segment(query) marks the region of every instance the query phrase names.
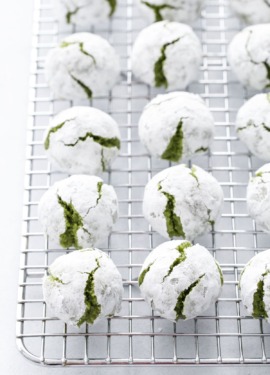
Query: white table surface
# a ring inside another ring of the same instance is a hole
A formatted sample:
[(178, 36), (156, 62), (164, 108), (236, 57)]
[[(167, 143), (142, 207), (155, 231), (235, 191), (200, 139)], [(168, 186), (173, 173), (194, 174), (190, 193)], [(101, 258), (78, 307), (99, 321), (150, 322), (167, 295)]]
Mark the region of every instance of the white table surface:
[(117, 372), (117, 374), (134, 374), (138, 372), (150, 375), (157, 373), (161, 375), (169, 373), (178, 374), (228, 374), (232, 375), (237, 374), (241, 375), (256, 374), (260, 375), (269, 373), (269, 368), (247, 367), (225, 367), (221, 368), (213, 367), (204, 367), (200, 368), (188, 367), (174, 368), (162, 367), (156, 368), (150, 367), (142, 368), (55, 368), (39, 367), (29, 362), (18, 352), (15, 342), (15, 327), (17, 287), (19, 260), (23, 186), (25, 145), (28, 101), (28, 88), (31, 42), (32, 20), (33, 0), (2, 0), (0, 16), (0, 44), (1, 48), (0, 65), (0, 107), (1, 111), (0, 162), (0, 225), (1, 252), (0, 273), (0, 374), (10, 375), (55, 374), (111, 374)]

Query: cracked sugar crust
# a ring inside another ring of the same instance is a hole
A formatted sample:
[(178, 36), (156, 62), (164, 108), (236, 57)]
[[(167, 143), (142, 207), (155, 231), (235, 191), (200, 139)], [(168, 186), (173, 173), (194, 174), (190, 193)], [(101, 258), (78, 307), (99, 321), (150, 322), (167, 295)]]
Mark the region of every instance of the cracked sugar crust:
[(246, 23), (251, 24), (270, 23), (270, 0), (229, 0), (232, 8), (238, 16), (242, 18)]
[[(60, 256), (51, 264), (48, 270), (48, 276), (43, 277), (43, 292), (45, 301), (52, 315), (71, 325), (80, 325), (82, 317), (84, 317), (86, 311), (89, 325), (95, 323), (101, 318), (112, 316), (120, 311), (123, 292), (122, 279), (120, 274), (113, 262), (105, 253), (97, 249), (84, 249)], [(93, 276), (92, 283), (91, 294), (84, 294), (88, 283), (89, 289), (89, 276), (91, 272)], [(84, 303), (87, 295), (88, 304)]]
[(143, 203), (143, 212), (145, 217), (154, 229), (165, 238), (182, 237), (191, 240), (211, 230), (215, 222), (220, 215), (223, 201), (223, 192), (219, 184), (215, 178), (205, 171), (197, 166), (193, 165), (192, 170), (183, 164), (163, 170), (153, 177), (148, 183), (145, 188)]
[(102, 179), (95, 176), (75, 175), (55, 183), (42, 197), (39, 204), (39, 219), (45, 233), (56, 246), (82, 248), (99, 244), (108, 236), (118, 216), (118, 202), (116, 194), (112, 186), (103, 183)]
[(262, 317), (270, 324), (270, 250), (266, 250), (254, 256), (247, 264), (243, 270), (240, 278), (240, 282), (239, 286), (241, 290), (241, 295), (243, 303), (246, 309), (248, 314), (256, 318)]
[(95, 96), (107, 94), (109, 90), (113, 87), (119, 78), (120, 72), (120, 60), (113, 47), (104, 39), (97, 35), (89, 33), (77, 33), (64, 38), (57, 47), (51, 50), (46, 58), (45, 69), (46, 78), (55, 98), (72, 100), (75, 99), (90, 99)]
[(44, 141), (44, 145), (50, 158), (60, 170), (72, 174), (85, 174), (96, 175), (107, 169), (118, 155), (120, 147), (120, 133), (117, 123), (106, 113), (97, 109), (89, 107), (73, 107), (59, 113), (51, 122), (45, 134)]
[(239, 137), (246, 145), (251, 152), (259, 158), (266, 161), (270, 161), (270, 94), (258, 94), (250, 99), (239, 109), (236, 120), (236, 130)]
[(202, 5), (205, 0), (140, 0), (136, 0), (136, 4), (143, 15), (147, 18), (150, 23), (165, 20), (187, 23), (190, 23), (197, 19), (200, 13)]
[(174, 22), (162, 21), (154, 24), (142, 30), (135, 41), (132, 52), (132, 68), (133, 72), (138, 79), (152, 86), (163, 87), (169, 90), (178, 89), (183, 89), (191, 82), (197, 79), (202, 56), (202, 50), (200, 42), (198, 38), (189, 26)]
[(76, 25), (84, 29), (89, 29), (89, 26), (94, 25), (107, 20), (114, 14), (117, 6), (117, 1), (115, 0), (56, 0), (55, 5), (54, 11), (56, 18), (60, 21), (60, 26), (69, 25)]
[[(214, 131), (214, 118), (202, 99), (197, 95), (185, 92), (173, 92), (163, 95), (159, 95), (150, 102), (144, 109), (139, 121), (139, 133), (140, 139), (151, 155), (163, 159), (174, 161), (178, 161), (182, 159), (202, 154), (208, 151), (210, 145), (213, 139)], [(177, 137), (177, 131), (180, 132)]]
[[(216, 300), (221, 292), (222, 280), (218, 265), (207, 249), (198, 244), (194, 245), (185, 241), (174, 240), (162, 244), (153, 250), (146, 259), (142, 267), (141, 273), (149, 268), (148, 272), (144, 276), (143, 280), (140, 286), (142, 295), (152, 308), (158, 312), (164, 318), (174, 321), (180, 319), (191, 319), (201, 314), (209, 308)], [(179, 252), (179, 248), (184, 250)]]
[(234, 72), (237, 78), (244, 86), (251, 87), (258, 90), (261, 90), (269, 87), (270, 83), (270, 24), (261, 24), (259, 25), (251, 26), (247, 27), (237, 34), (232, 40), (228, 48), (228, 59), (232, 69)]
[(250, 179), (247, 190), (247, 206), (249, 215), (254, 219), (258, 228), (266, 232), (270, 232), (270, 163), (264, 165), (256, 171), (255, 176)]

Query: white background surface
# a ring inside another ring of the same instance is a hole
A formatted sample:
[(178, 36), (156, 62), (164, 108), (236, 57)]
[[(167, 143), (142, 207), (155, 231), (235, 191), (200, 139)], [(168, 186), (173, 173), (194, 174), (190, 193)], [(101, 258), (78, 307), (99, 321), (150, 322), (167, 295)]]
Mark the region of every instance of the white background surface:
[(33, 0), (1, 0), (0, 25), (0, 44), (1, 48), (0, 65), (0, 103), (1, 112), (0, 163), (0, 228), (1, 250), (0, 279), (0, 374), (11, 375), (30, 375), (39, 373), (44, 375), (81, 374), (134, 374), (138, 372), (142, 374), (207, 374), (237, 374), (241, 375), (256, 374), (269, 374), (270, 368), (246, 367), (202, 368), (166, 368), (91, 368), (59, 368), (55, 369), (36, 366), (24, 359), (17, 350), (15, 342), (15, 327), (16, 307), (21, 225), (25, 146), (27, 115), (28, 91), (32, 22)]

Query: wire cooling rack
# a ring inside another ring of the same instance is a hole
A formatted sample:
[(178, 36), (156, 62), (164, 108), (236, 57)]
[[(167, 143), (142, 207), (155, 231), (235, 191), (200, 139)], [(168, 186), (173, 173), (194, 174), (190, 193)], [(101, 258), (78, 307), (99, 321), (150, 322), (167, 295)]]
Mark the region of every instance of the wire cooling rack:
[(159, 161), (148, 156), (138, 139), (137, 122), (144, 105), (159, 92), (138, 81), (132, 76), (129, 56), (134, 38), (145, 25), (132, 0), (121, 0), (116, 14), (111, 22), (90, 30), (108, 39), (121, 56), (122, 72), (121, 80), (107, 97), (94, 98), (90, 104), (110, 113), (120, 125), (122, 140), (121, 154), (109, 173), (104, 174), (104, 179), (115, 187), (120, 203), (120, 218), (111, 235), (102, 248), (109, 254), (118, 267), (123, 277), (125, 290), (121, 313), (114, 318), (102, 321), (93, 327), (84, 325), (79, 330), (65, 325), (50, 315), (43, 300), (41, 282), (49, 264), (57, 257), (67, 251), (58, 249), (45, 238), (37, 219), (37, 203), (49, 186), (66, 175), (52, 171), (42, 145), (43, 132), (52, 116), (61, 110), (79, 103), (53, 100), (44, 78), (44, 57), (61, 37), (77, 30), (71, 26), (59, 34), (57, 22), (53, 18), (53, 0), (37, 0), (34, 17), (33, 51), (32, 55), (27, 155), (25, 181), (23, 230), (21, 254), (17, 327), (17, 342), (19, 349), (26, 357), (35, 362), (48, 365), (116, 365), (127, 364), (140, 365), (235, 364), (265, 364), (270, 362), (270, 326), (262, 321), (246, 317), (238, 290), (239, 275), (245, 263), (256, 253), (269, 247), (269, 235), (257, 231), (254, 223), (247, 215), (245, 198), (247, 181), (261, 163), (249, 153), (243, 144), (237, 139), (234, 127), (236, 111), (246, 98), (254, 94), (243, 89), (230, 72), (226, 57), (226, 50), (229, 40), (241, 27), (240, 22), (231, 14), (227, 0), (208, 0), (199, 21), (193, 26), (203, 42), (203, 58), (199, 82), (190, 85), (189, 91), (201, 94), (211, 109), (216, 122), (216, 136), (210, 153), (193, 161), (209, 171), (218, 179), (224, 191), (225, 199), (222, 216), (212, 233), (196, 240), (208, 248), (220, 263), (225, 277), (223, 291), (217, 303), (203, 315), (195, 319), (174, 324), (155, 315), (141, 297), (137, 285), (137, 277), (143, 262), (151, 249), (163, 241), (157, 233), (153, 232), (142, 216), (142, 199), (144, 187), (153, 174), (170, 165), (165, 161)]

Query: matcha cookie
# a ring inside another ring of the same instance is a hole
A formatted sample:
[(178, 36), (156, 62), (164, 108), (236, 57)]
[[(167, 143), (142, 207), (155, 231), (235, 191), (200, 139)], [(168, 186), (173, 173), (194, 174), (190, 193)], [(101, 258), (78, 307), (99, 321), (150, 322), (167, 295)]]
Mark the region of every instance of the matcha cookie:
[(166, 238), (173, 238), (181, 237), (185, 239), (192, 240), (197, 237), (210, 231), (216, 220), (220, 214), (223, 201), (223, 193), (219, 184), (215, 178), (202, 169), (194, 165), (191, 169), (183, 164), (163, 170), (153, 177), (146, 186), (143, 201), (143, 212), (145, 217), (154, 229), (160, 234)]
[(230, 0), (231, 7), (240, 18), (244, 21), (249, 24), (253, 24), (268, 23), (270, 22), (270, 0)]
[(74, 248), (79, 249), (101, 243), (109, 234), (118, 217), (118, 202), (116, 194), (112, 186), (105, 184), (99, 177), (82, 175), (75, 175), (55, 183), (42, 197), (39, 204), (39, 219), (46, 235), (58, 246), (65, 248), (76, 247)]
[(75, 25), (79, 27), (85, 29), (89, 29), (90, 25), (95, 25), (107, 20), (115, 13), (117, 6), (117, 0), (56, 0), (55, 5), (55, 12), (56, 18), (60, 21), (60, 25), (62, 24)]
[(255, 175), (250, 181), (248, 185), (247, 192), (247, 206), (249, 215), (254, 219), (258, 228), (266, 232), (270, 232), (270, 163), (266, 164), (256, 171)]
[(183, 89), (187, 87), (189, 83), (197, 79), (202, 58), (202, 50), (200, 42), (198, 38), (190, 27), (184, 24), (166, 21), (162, 21), (153, 24), (140, 32), (134, 44), (132, 52), (132, 69), (135, 76), (141, 81), (155, 87), (163, 87), (168, 90)]
[(106, 40), (97, 35), (89, 33), (77, 33), (64, 38), (59, 45), (50, 51), (47, 57), (45, 65), (45, 74), (49, 85), (56, 99), (65, 99), (69, 100), (82, 99), (90, 99), (95, 96), (107, 94), (117, 81), (120, 73), (120, 63), (119, 58), (114, 49)]
[(97, 109), (89, 107), (72, 107), (58, 114), (52, 121), (45, 135), (44, 146), (48, 153), (50, 159), (58, 165), (60, 170), (72, 174), (89, 174), (96, 175), (103, 171), (107, 170), (111, 163), (119, 153), (120, 145), (120, 133), (117, 123), (107, 114)]
[(80, 327), (84, 323), (93, 324), (104, 317), (110, 317), (119, 312), (121, 308), (121, 304), (123, 289), (121, 276), (113, 262), (105, 253), (97, 249), (90, 248), (69, 253), (59, 257), (52, 263), (48, 269), (48, 275), (43, 278), (43, 292), (45, 301), (51, 313), (56, 317), (68, 324)]
[(194, 245), (187, 241), (176, 241), (174, 240), (161, 244), (151, 252), (144, 262), (138, 281), (143, 296), (153, 310), (165, 318), (174, 321), (190, 319), (202, 314), (215, 302), (220, 294), (223, 281), (223, 277), (221, 269), (219, 265), (206, 248), (198, 244)]
[(213, 139), (214, 129), (214, 120), (212, 114), (203, 101), (198, 95), (185, 92), (173, 92), (163, 95), (159, 95), (155, 98), (145, 107), (143, 112), (139, 121), (139, 134), (141, 141), (145, 146), (151, 155), (166, 160), (177, 162), (184, 158), (188, 158), (200, 155), (207, 152)]
[(241, 295), (243, 303), (249, 315), (251, 315), (255, 318), (261, 318), (265, 319), (270, 324), (270, 250), (266, 250), (254, 256), (247, 264), (242, 272), (240, 280), (239, 286), (241, 290)]
[(238, 33), (231, 42), (228, 48), (228, 59), (232, 69), (239, 81), (245, 86), (260, 90), (270, 87), (270, 24), (261, 24), (259, 25), (249, 26)]
[(239, 137), (246, 145), (251, 152), (256, 156), (261, 159), (266, 161), (270, 161), (270, 94), (258, 94), (250, 99), (239, 109), (236, 120), (236, 130)]
[(142, 14), (151, 22), (156, 22), (164, 20), (174, 21), (178, 22), (189, 23), (197, 19), (200, 13), (202, 4), (203, 4), (204, 0), (135, 0)]

